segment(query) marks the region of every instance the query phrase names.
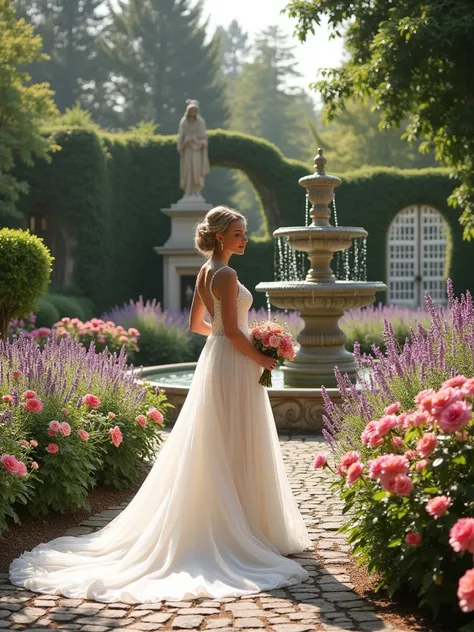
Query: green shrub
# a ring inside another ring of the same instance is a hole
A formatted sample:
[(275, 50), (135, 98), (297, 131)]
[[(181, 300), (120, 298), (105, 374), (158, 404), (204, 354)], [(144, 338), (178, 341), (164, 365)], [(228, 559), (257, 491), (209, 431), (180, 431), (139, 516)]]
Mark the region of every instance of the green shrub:
[(48, 301), (56, 308), (59, 314), (59, 319), (65, 317), (74, 318), (78, 318), (81, 320), (85, 320), (85, 312), (79, 300), (75, 297), (58, 294), (48, 294), (47, 297)]
[(47, 294), (40, 298), (36, 305), (35, 312), (37, 318), (36, 323), (37, 327), (45, 327), (52, 328), (53, 326), (60, 318), (58, 309), (49, 301), (49, 295)]
[(50, 282), (53, 258), (41, 239), (25, 231), (3, 228), (0, 232), (0, 336), (5, 341), (8, 333), (8, 323), (14, 319), (28, 316), (33, 310), (36, 302), (41, 294), (45, 292)]
[(172, 325), (167, 325), (163, 323), (145, 323), (139, 319), (131, 322), (131, 326), (136, 328), (140, 332), (139, 343), (139, 350), (135, 355), (135, 363), (138, 365), (148, 366), (174, 363), (189, 362), (195, 358), (197, 347), (190, 345), (190, 338), (189, 333), (185, 330)]
[[(31, 513), (45, 513), (51, 509), (62, 512), (87, 506), (87, 493), (99, 480), (118, 487), (124, 487), (136, 481), (140, 473), (143, 459), (150, 459), (160, 442), (161, 422), (168, 406), (165, 396), (146, 385), (140, 385), (126, 363), (125, 355), (98, 354), (69, 339), (59, 340), (52, 337), (41, 349), (34, 339), (22, 337), (14, 342), (0, 343), (0, 458), (10, 455), (24, 462), (26, 466), (25, 477), (8, 471), (0, 459), (0, 530), (5, 528), (9, 516), (15, 519), (13, 502), (26, 502), (26, 509)], [(34, 462), (40, 466), (36, 471)]]

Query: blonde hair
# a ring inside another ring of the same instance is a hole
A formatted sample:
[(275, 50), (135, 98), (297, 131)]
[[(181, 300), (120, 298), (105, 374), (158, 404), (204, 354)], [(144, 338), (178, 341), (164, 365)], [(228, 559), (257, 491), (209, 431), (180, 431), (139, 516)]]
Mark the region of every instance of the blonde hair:
[(196, 249), (206, 256), (210, 256), (214, 251), (218, 243), (217, 236), (218, 233), (225, 233), (231, 223), (237, 220), (242, 220), (246, 221), (244, 216), (237, 211), (226, 206), (217, 206), (209, 211), (206, 215), (204, 221), (198, 224), (195, 231), (195, 245)]

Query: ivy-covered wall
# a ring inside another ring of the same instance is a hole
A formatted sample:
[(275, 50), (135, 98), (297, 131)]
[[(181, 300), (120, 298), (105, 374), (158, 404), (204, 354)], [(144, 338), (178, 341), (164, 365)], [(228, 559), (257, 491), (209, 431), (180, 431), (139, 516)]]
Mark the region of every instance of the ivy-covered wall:
[[(73, 287), (75, 292), (90, 297), (100, 310), (142, 296), (161, 299), (162, 294), (162, 261), (153, 248), (165, 244), (170, 232), (170, 219), (159, 211), (178, 200), (182, 194), (178, 186), (179, 160), (174, 136), (139, 139), (126, 135), (99, 133), (78, 129), (53, 131), (62, 150), (54, 155), (51, 164), (42, 162), (22, 172), (31, 189), (21, 202), (22, 214), (38, 212), (54, 219), (72, 246), (74, 256)], [(336, 192), (339, 224), (362, 226), (368, 231), (368, 279), (386, 281), (386, 244), (389, 225), (398, 211), (413, 204), (429, 204), (441, 212), (451, 228), (451, 246), (449, 275), (453, 278), (456, 292), (474, 288), (474, 244), (462, 241), (457, 212), (447, 206), (446, 200), (454, 185), (444, 170), (405, 171), (393, 169), (372, 169), (344, 175), (342, 185)], [(252, 182), (264, 208), (270, 229), (285, 225), (300, 225), (304, 223), (305, 191), (298, 184), (298, 179), (313, 170), (310, 166), (283, 157), (277, 148), (265, 141), (238, 133), (215, 130), (210, 132), (209, 154), (212, 166), (242, 169)], [(242, 281), (252, 289), (259, 281), (273, 279), (273, 240), (250, 242), (245, 256), (232, 260)], [(264, 296), (255, 293), (256, 305), (264, 305)], [(26, 225), (25, 221), (13, 222), (4, 220), (3, 224)], [(229, 200), (209, 200), (217, 204)], [(328, 172), (332, 172), (328, 155)]]

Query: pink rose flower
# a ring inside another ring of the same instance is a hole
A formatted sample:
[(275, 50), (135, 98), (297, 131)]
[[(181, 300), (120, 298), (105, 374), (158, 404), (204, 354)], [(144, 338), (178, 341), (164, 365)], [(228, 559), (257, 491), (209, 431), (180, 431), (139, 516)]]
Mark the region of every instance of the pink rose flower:
[(433, 395), (432, 400), (431, 398), (432, 414), (436, 417), (438, 417), (444, 409), (456, 402), (460, 401), (461, 397), (461, 393), (459, 389), (457, 389), (450, 387), (442, 388), (442, 389)]
[(115, 447), (119, 447), (123, 440), (123, 436), (121, 431), (119, 427), (115, 426), (109, 430), (110, 437), (112, 442)]
[(428, 412), (424, 411), (416, 411), (406, 415), (403, 424), (403, 429), (405, 430), (410, 427), (418, 427), (423, 425), (430, 420), (430, 416)]
[(26, 390), (23, 394), (23, 398), (26, 399), (38, 398), (37, 397), (37, 393), (34, 391), (30, 390)]
[(65, 422), (64, 422), (60, 424), (60, 431), (63, 435), (63, 436), (67, 437), (71, 435), (71, 427), (69, 423)]
[(13, 402), (13, 397), (11, 395), (7, 394), (7, 395), (2, 396), (2, 400), (4, 403), (8, 403), (8, 404)]
[(22, 447), (30, 447), (30, 445), (29, 441), (23, 439), (19, 441), (19, 445)]
[(383, 437), (380, 436), (378, 432), (378, 421), (370, 421), (362, 433), (361, 436), (362, 443), (372, 448), (375, 448), (383, 442)]
[(437, 519), (445, 514), (451, 504), (450, 498), (446, 496), (437, 496), (430, 499), (427, 503), (425, 507), (428, 514), (434, 518)]
[(425, 411), (430, 412), (432, 407), (432, 398), (436, 392), (432, 389), (426, 389), (417, 394), (415, 398), (415, 402), (417, 406), (421, 411)]
[(33, 439), (34, 440), (30, 440), (30, 446), (33, 447), (38, 447), (38, 443), (37, 441)]
[(50, 430), (47, 431), (48, 436), (53, 437), (55, 437), (57, 433), (56, 431), (50, 429)]
[(24, 374), (19, 370), (14, 370), (12, 373), (13, 378), (19, 378)]
[(399, 449), (405, 449), (406, 446), (404, 441), (401, 437), (395, 436), (396, 437), (392, 437), (391, 442), (393, 447)]
[(69, 414), (69, 412), (67, 408), (62, 408), (61, 411), (64, 416), (68, 416)]
[(86, 394), (83, 398), (83, 402), (90, 408), (96, 409), (100, 407), (100, 402), (99, 398), (92, 394)]
[(457, 552), (468, 551), (474, 555), (474, 518), (460, 518), (453, 526), (450, 531), (449, 545)]
[(116, 418), (116, 414), (112, 412), (109, 412), (107, 416), (108, 419), (110, 420), (114, 420)]
[(379, 478), (382, 476), (387, 476), (394, 477), (398, 475), (403, 475), (408, 473), (409, 469), (409, 463), (405, 455), (384, 454), (369, 463), (370, 473), (371, 478)]
[(408, 532), (405, 538), (405, 541), (408, 546), (418, 546), (421, 542), (421, 536), (419, 533), (415, 532)]
[(150, 418), (151, 419), (156, 423), (162, 424), (164, 419), (162, 413), (155, 408), (150, 408), (147, 413)]
[(32, 399), (27, 399), (25, 408), (30, 412), (39, 412), (43, 409), (43, 405), (41, 401), (40, 400), (35, 398), (30, 398)]
[(141, 414), (135, 418), (135, 420), (140, 426), (145, 427), (147, 424), (147, 419), (145, 415)]
[(360, 456), (359, 452), (355, 451), (347, 451), (343, 456), (340, 463), (339, 467), (344, 474), (350, 466), (360, 460)]
[(438, 418), (438, 424), (442, 431), (450, 433), (458, 431), (470, 422), (472, 418), (472, 404), (465, 401), (454, 401), (454, 402), (442, 410)]
[(433, 452), (436, 447), (438, 440), (435, 434), (431, 433), (424, 435), (417, 443), (416, 448), (417, 452), (423, 457), (427, 457)]
[(314, 469), (320, 469), (326, 467), (327, 463), (327, 459), (326, 455), (322, 454), (320, 454), (315, 457), (313, 465)]
[(6, 471), (13, 474), (17, 473), (18, 469), (18, 461), (15, 456), (7, 454), (1, 455), (0, 461), (3, 465)]
[(391, 404), (384, 409), (384, 413), (387, 415), (393, 415), (399, 412), (401, 407), (400, 401), (399, 403), (398, 401)]
[(474, 397), (474, 378), (471, 378), (467, 380), (466, 381), (461, 388), (461, 395), (464, 397)]
[(459, 600), (459, 605), (462, 611), (466, 613), (470, 612), (474, 610), (474, 569), (469, 569), (459, 581), (457, 593)]
[(459, 375), (453, 377), (449, 379), (443, 383), (442, 388), (446, 388), (450, 387), (454, 388), (458, 387), (462, 387), (463, 385), (467, 380), (467, 378), (463, 375)]
[(259, 340), (262, 338), (263, 334), (263, 333), (262, 329), (258, 326), (256, 327), (255, 327), (251, 330), (251, 334), (254, 339)]
[(265, 333), (262, 339), (263, 346), (268, 348), (271, 346), (270, 343), (271, 334), (269, 333)]
[(398, 495), (403, 496), (409, 496), (413, 488), (413, 482), (408, 476), (401, 474), (403, 475), (397, 475), (395, 478), (394, 492)]
[(427, 459), (422, 459), (416, 463), (416, 467), (415, 465), (417, 471), (421, 471), (426, 468), (429, 463), (429, 460)]
[(27, 475), (28, 473), (27, 467), (25, 463), (21, 461), (18, 461), (17, 470), (17, 475), (21, 477), (23, 477)]
[(47, 447), (47, 452), (51, 454), (54, 454), (58, 452), (59, 450), (59, 449), (58, 445), (54, 443), (50, 443)]
[(387, 475), (380, 478), (380, 482), (384, 490), (390, 493), (394, 493), (395, 490), (396, 478), (395, 476), (391, 476)]
[(55, 433), (59, 432), (61, 428), (61, 423), (58, 421), (54, 420), (49, 423), (49, 429), (54, 433)]
[(379, 437), (383, 437), (387, 435), (392, 429), (398, 426), (399, 422), (399, 418), (395, 415), (391, 414), (392, 415), (386, 415), (377, 422), (376, 431)]
[(39, 466), (37, 462), (35, 461), (34, 460), (31, 464), (31, 469), (36, 470), (40, 467)]
[(346, 480), (349, 485), (351, 485), (360, 478), (364, 469), (363, 464), (359, 461), (352, 463), (349, 467), (347, 471), (347, 476)]
[(78, 435), (80, 439), (84, 441), (88, 441), (89, 439), (89, 434), (86, 430), (82, 429), (79, 429), (78, 431)]
[(280, 339), (278, 335), (274, 335), (272, 334), (269, 339), (270, 345), (272, 347), (276, 349), (277, 348), (280, 346)]

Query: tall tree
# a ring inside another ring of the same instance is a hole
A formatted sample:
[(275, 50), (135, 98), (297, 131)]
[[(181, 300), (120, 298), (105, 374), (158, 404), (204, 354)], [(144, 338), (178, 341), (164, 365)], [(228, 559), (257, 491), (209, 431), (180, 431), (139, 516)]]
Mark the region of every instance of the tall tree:
[(224, 75), (231, 80), (236, 78), (240, 72), (243, 65), (248, 61), (251, 49), (248, 33), (244, 31), (236, 19), (232, 20), (227, 28), (220, 26), (216, 29), (216, 34), (220, 40), (220, 56), (221, 69)]
[(112, 18), (111, 24), (104, 34), (103, 47), (108, 57), (111, 74), (113, 107), (119, 125), (126, 126), (135, 124), (142, 120), (153, 120), (159, 124), (161, 133), (175, 133), (179, 119), (183, 114), (187, 97), (200, 100), (204, 116), (209, 128), (224, 125), (227, 116), (223, 83), (219, 76), (219, 37), (214, 37), (210, 42), (206, 41), (206, 26), (202, 21), (201, 1), (195, 4), (187, 0), (118, 0), (118, 8), (114, 9), (109, 1), (109, 8)]
[(41, 38), (33, 34), (33, 27), (27, 24), (23, 19), (17, 20), (14, 7), (8, 0), (0, 0), (0, 172), (0, 214), (5, 215), (16, 215), (16, 202), (20, 194), (28, 189), (26, 184), (18, 180), (12, 171), (18, 162), (32, 164), (34, 159), (48, 157), (50, 151), (57, 149), (52, 139), (44, 137), (40, 131), (40, 125), (42, 120), (55, 116), (57, 112), (52, 97), (52, 92), (46, 83), (30, 85), (30, 76), (24, 71), (19, 70), (19, 66), (28, 68), (32, 64), (46, 59), (41, 50)]
[(321, 145), (330, 155), (330, 165), (332, 170), (341, 172), (366, 166), (389, 166), (403, 168), (420, 168), (437, 166), (433, 153), (421, 154), (418, 150), (417, 145), (408, 146), (402, 138), (402, 129), (398, 128), (384, 129), (380, 127), (381, 121), (380, 113), (372, 109), (369, 103), (356, 102), (352, 101), (328, 124), (325, 119), (324, 112), (320, 113), (314, 128), (314, 140), (313, 153)]
[(474, 39), (474, 14), (471, 0), (372, 0), (291, 0), (287, 8), (288, 14), (298, 20), (297, 31), (302, 41), (320, 22), (321, 16), (326, 15), (333, 31), (337, 33), (345, 32), (346, 45), (351, 58), (342, 67), (326, 71), (323, 80), (316, 85), (333, 116), (351, 98), (370, 98), (381, 113), (383, 122), (388, 126), (397, 126), (406, 119), (410, 119), (406, 137), (423, 141), (422, 148), (434, 148), (437, 158), (453, 169), (453, 173), (460, 182), (450, 199), (451, 204), (462, 209), (461, 219), (466, 240), (474, 237), (474, 121), (472, 114), (474, 107), (474, 65), (472, 61), (472, 43)]
[(34, 25), (36, 31), (42, 38), (45, 52), (51, 58), (47, 63), (35, 64), (30, 69), (33, 82), (46, 81), (50, 83), (55, 92), (57, 105), (61, 111), (72, 107), (76, 101), (87, 107), (92, 104), (94, 89), (99, 82), (104, 80), (98, 57), (97, 37), (104, 20), (104, 14), (99, 10), (104, 0), (15, 0), (17, 15), (26, 19)]
[(310, 143), (310, 137), (307, 122), (314, 115), (312, 101), (305, 92), (295, 86), (295, 81), (300, 75), (296, 69), (296, 61), (287, 37), (277, 26), (270, 26), (257, 36), (255, 44), (253, 61), (244, 65), (235, 82), (231, 107), (231, 127), (235, 129), (263, 137), (277, 145), (286, 156), (307, 159)]

